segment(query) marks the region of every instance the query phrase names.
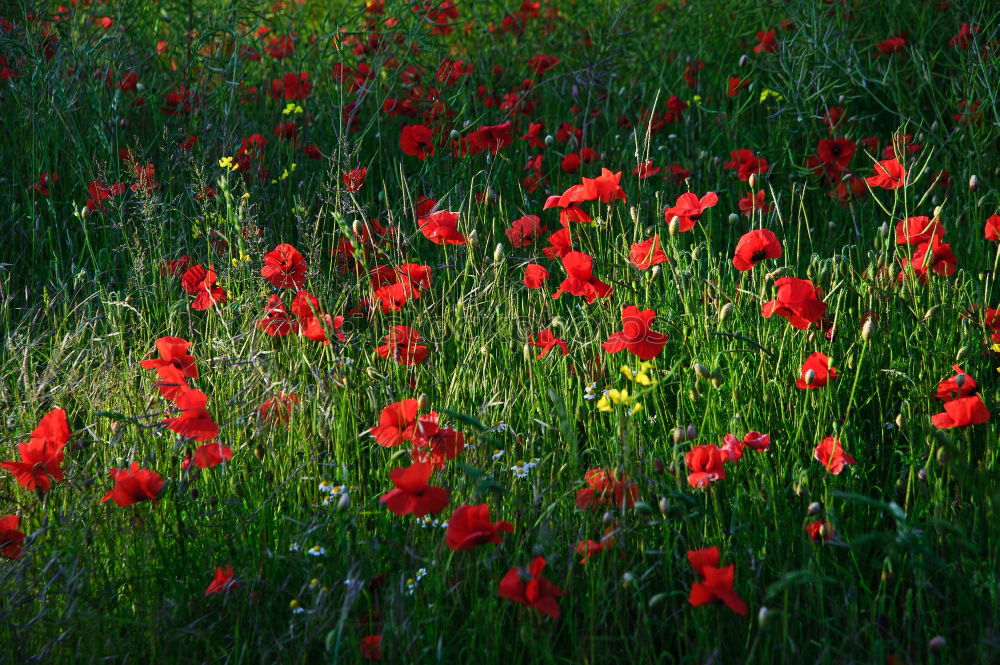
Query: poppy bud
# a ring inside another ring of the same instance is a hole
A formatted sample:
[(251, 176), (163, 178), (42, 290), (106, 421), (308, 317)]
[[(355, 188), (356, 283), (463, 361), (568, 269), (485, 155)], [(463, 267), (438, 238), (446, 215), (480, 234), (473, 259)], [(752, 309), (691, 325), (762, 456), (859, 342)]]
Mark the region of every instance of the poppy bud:
[(806, 386), (810, 386), (814, 382), (815, 378), (815, 372), (812, 368), (806, 371), (806, 372), (803, 378)]
[(673, 216), (668, 225), (668, 232), (671, 237), (675, 236), (678, 232), (680, 227), (680, 221), (677, 215)]
[(504, 247), (502, 243), (498, 243), (494, 251), (493, 257), (493, 261), (495, 264), (503, 261), (504, 257)]
[(418, 412), (426, 412), (429, 407), (429, 397), (425, 394), (421, 394), (417, 400), (417, 404)]
[(686, 434), (687, 440), (694, 440), (698, 435), (698, 430), (693, 424), (689, 424), (686, 429)]
[(898, 413), (895, 419), (895, 423), (898, 428), (903, 428), (905, 425), (905, 419), (902, 413)]
[(461, 137), (460, 133), (456, 130), (452, 129), (450, 133), (450, 140), (454, 141), (458, 141)]
[(670, 504), (665, 497), (661, 497), (658, 503), (658, 507), (662, 515), (666, 516), (670, 509)]
[(554, 328), (564, 328), (565, 324), (562, 318), (556, 315), (551, 321), (550, 326)]
[(265, 455), (265, 448), (261, 445), (256, 445), (253, 451), (254, 456), (259, 460), (263, 459)]
[(937, 462), (941, 465), (945, 464), (951, 460), (951, 453), (943, 445), (937, 449), (936, 458)]
[(660, 265), (654, 265), (650, 272), (650, 281), (652, 281), (659, 277), (661, 273), (661, 269)]
[(938, 205), (934, 208), (933, 213), (933, 218), (935, 221), (939, 220), (943, 207), (940, 205)]
[(880, 226), (879, 229), (879, 233), (883, 236), (884, 236), (888, 235), (889, 229), (887, 222), (883, 222)]
[(717, 155), (713, 157), (713, 163), (716, 167), (717, 166), (721, 164), (721, 158)]
[(602, 517), (602, 524), (605, 526), (610, 525), (614, 520), (614, 515), (610, 511), (606, 511)]
[(714, 389), (718, 389), (721, 387), (722, 383), (721, 377), (717, 373), (711, 377), (711, 383)]
[(734, 307), (731, 302), (727, 302), (720, 310), (718, 316), (720, 323), (725, 322), (729, 318), (733, 311)]
[(352, 230), (355, 235), (360, 235), (362, 232), (364, 227), (363, 222), (359, 219), (354, 219), (352, 226)]
[(690, 390), (688, 396), (691, 402), (697, 402), (699, 395), (695, 390)]
[(926, 469), (922, 468), (918, 470), (917, 476), (918, 480), (925, 482), (927, 481), (928, 474), (927, 473)]
[(467, 246), (474, 247), (479, 244), (479, 240), (477, 231), (473, 230), (468, 234), (467, 239)]
[(739, 216), (735, 213), (730, 213), (729, 217), (728, 215), (728, 220), (731, 225), (735, 225), (739, 220)]
[(979, 178), (975, 175), (971, 175), (969, 181), (969, 190), (975, 192), (979, 187)]
[(341, 495), (337, 505), (337, 510), (342, 512), (347, 510), (351, 505), (351, 501), (350, 494), (345, 491)]
[(956, 355), (956, 361), (960, 360), (969, 353), (971, 347), (967, 346), (962, 346), (959, 350)]
[(738, 62), (738, 66), (741, 67), (747, 66), (746, 65), (748, 61), (748, 57), (747, 54), (742, 54)]
[(648, 604), (649, 609), (653, 609), (657, 607), (663, 603), (667, 598), (669, 594), (662, 592), (653, 596), (650, 600)]
[(380, 378), (377, 371), (374, 367), (369, 366), (366, 370), (366, 372), (371, 379), (376, 380)]
[(748, 184), (751, 190), (756, 189), (757, 181), (757, 176), (755, 172), (749, 175)]
[(942, 650), (946, 645), (946, 639), (942, 636), (939, 635), (934, 637), (930, 640), (928, 644), (928, 648), (932, 651), (936, 652)]
[(936, 132), (938, 128), (938, 121), (936, 120), (931, 124), (930, 129), (932, 132)]
[(765, 275), (765, 281), (772, 281), (777, 279), (784, 275), (784, 267), (779, 267)]
[(710, 376), (709, 369), (699, 363), (694, 363), (692, 368), (697, 376), (703, 379), (708, 379)]
[(939, 309), (939, 305), (934, 305), (927, 310), (922, 320), (925, 321), (931, 318)]
[(523, 353), (523, 357), (526, 362), (530, 362), (533, 358), (533, 354), (531, 348), (528, 344), (524, 344), (522, 349)]
[(763, 629), (766, 625), (769, 619), (770, 613), (769, 609), (765, 606), (761, 606), (758, 612), (758, 625), (760, 629)]
[(544, 139), (544, 144), (545, 142), (546, 147), (551, 147), (554, 143), (554, 137), (551, 135), (547, 135)]
[(630, 206), (629, 211), (630, 217), (633, 223), (637, 226), (639, 225), (639, 220), (638, 211), (635, 206)]
[(674, 443), (678, 444), (684, 441), (685, 432), (684, 428), (680, 427), (675, 427), (672, 432), (672, 438)]
[(622, 586), (627, 588), (632, 584), (635, 578), (634, 574), (629, 571), (623, 574), (622, 582)]
[(821, 514), (823, 511), (823, 504), (820, 502), (813, 502), (808, 505), (807, 514), (810, 516), (815, 516)]
[(863, 341), (867, 343), (871, 338), (874, 329), (874, 325), (871, 319), (869, 317), (864, 323), (862, 327), (861, 334)]
[(655, 457), (653, 461), (653, 465), (654, 473), (661, 475), (665, 472), (665, 466), (663, 462), (659, 457)]

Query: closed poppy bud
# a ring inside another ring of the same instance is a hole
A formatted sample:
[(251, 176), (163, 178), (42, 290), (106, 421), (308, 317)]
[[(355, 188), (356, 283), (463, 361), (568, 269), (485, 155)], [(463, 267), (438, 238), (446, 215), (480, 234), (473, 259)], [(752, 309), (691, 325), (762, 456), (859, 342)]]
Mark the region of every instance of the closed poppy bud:
[(748, 180), (748, 184), (751, 190), (756, 189), (757, 181), (757, 177), (756, 173), (751, 173)]
[(460, 140), (461, 136), (461, 135), (457, 130), (453, 129), (452, 129), (449, 136), (451, 141), (456, 141)]
[(976, 175), (972, 175), (969, 180), (969, 189), (974, 192), (979, 188), (979, 180)]
[(742, 54), (738, 62), (738, 66), (741, 67), (747, 66), (746, 65), (748, 61), (748, 57), (747, 54)]
[(928, 474), (927, 473), (926, 469), (922, 468), (918, 470), (917, 476), (918, 480), (925, 482), (927, 481)]
[(728, 220), (731, 225), (735, 225), (739, 220), (739, 216), (735, 213), (730, 213)]
[(635, 578), (632, 572), (628, 571), (623, 574), (622, 582), (622, 586), (627, 588), (633, 583)]
[(650, 281), (652, 281), (659, 277), (660, 273), (661, 273), (661, 269), (660, 265), (654, 265), (650, 272)]
[(939, 305), (934, 305), (927, 310), (922, 320), (925, 321), (931, 318), (939, 309)]
[(467, 236), (467, 245), (471, 247), (478, 245), (478, 234), (476, 230), (472, 230)]
[(946, 447), (942, 446), (938, 448), (936, 455), (937, 462), (941, 465), (945, 464), (951, 460), (951, 454)]
[(360, 236), (364, 230), (364, 226), (363, 222), (359, 219), (354, 219), (352, 226), (352, 230), (354, 234)]
[(861, 336), (864, 342), (869, 342), (874, 329), (874, 325), (871, 319), (867, 319), (863, 325), (861, 332)]
[(685, 434), (685, 430), (681, 427), (676, 427), (672, 432), (672, 439), (675, 444), (678, 444), (684, 441)]
[(689, 424), (686, 429), (687, 440), (694, 440), (698, 435), (698, 430), (693, 424)]
[(256, 445), (253, 451), (254, 456), (259, 460), (263, 459), (265, 455), (265, 448), (261, 445)]
[(655, 457), (653, 461), (653, 468), (655, 473), (659, 475), (663, 474), (665, 470), (665, 466), (663, 462), (659, 457)]
[(554, 143), (554, 137), (551, 135), (547, 135), (544, 139), (544, 144), (545, 142), (546, 147), (551, 147)]
[(534, 355), (529, 345), (525, 344), (522, 349), (525, 362), (529, 362), (532, 360)]
[(928, 646), (929, 649), (936, 652), (942, 650), (946, 645), (946, 639), (942, 636), (939, 635), (934, 637), (929, 641)]
[(504, 257), (504, 248), (502, 243), (498, 243), (494, 251), (493, 258), (494, 263), (499, 263), (503, 261)]
[(717, 374), (714, 374), (711, 378), (711, 383), (714, 389), (718, 389), (721, 387), (722, 383), (721, 377)]
[(669, 594), (665, 593), (659, 593), (653, 596), (648, 603), (648, 608), (653, 609), (662, 604), (667, 598)]
[(803, 378), (804, 384), (807, 386), (811, 386), (815, 379), (815, 370), (810, 369), (805, 372)]
[(421, 394), (417, 400), (417, 412), (426, 412), (429, 407), (429, 397), (425, 394)]
[(670, 504), (666, 498), (662, 496), (658, 503), (658, 507), (662, 515), (666, 516), (670, 509)]
[(827, 225), (829, 226), (827, 227), (831, 229), (835, 229), (837, 228), (837, 224), (834, 220), (830, 220)]
[(557, 316), (551, 320), (550, 327), (557, 328), (564, 328), (565, 324), (562, 318)]
[(888, 235), (889, 229), (888, 223), (884, 221), (879, 227), (879, 231), (882, 236), (884, 236)]
[(337, 507), (338, 511), (344, 511), (351, 507), (351, 501), (350, 494), (347, 492), (342, 493), (338, 502)]
[(693, 369), (697, 376), (703, 379), (708, 379), (711, 375), (709, 371), (705, 366), (698, 363), (693, 363)]
[(673, 216), (670, 221), (668, 225), (668, 232), (671, 237), (676, 235), (680, 228), (680, 221), (678, 216)]
[(810, 516), (814, 516), (820, 514), (823, 510), (823, 506), (821, 502), (813, 502), (808, 505), (807, 514)]
[(898, 428), (903, 428), (905, 425), (905, 419), (902, 412), (895, 417), (895, 423)]
[(969, 346), (964, 346), (959, 349), (956, 355), (956, 361), (960, 360), (969, 353), (970, 349), (971, 350)]
[(943, 209), (942, 205), (938, 205), (934, 208), (933, 213), (933, 217), (934, 221), (939, 219)]
[(779, 267), (774, 270), (770, 272), (765, 275), (765, 280), (770, 281), (775, 280), (781, 277), (784, 273), (784, 267)]
[(724, 322), (728, 319), (732, 312), (734, 308), (733, 304), (730, 302), (728, 302), (720, 309), (718, 317), (720, 322)]
[(602, 517), (602, 522), (604, 526), (610, 525), (614, 520), (614, 515), (610, 511), (606, 511)]
[(761, 606), (758, 612), (758, 625), (760, 629), (763, 629), (766, 625), (769, 619), (770, 613), (769, 609), (765, 606)]

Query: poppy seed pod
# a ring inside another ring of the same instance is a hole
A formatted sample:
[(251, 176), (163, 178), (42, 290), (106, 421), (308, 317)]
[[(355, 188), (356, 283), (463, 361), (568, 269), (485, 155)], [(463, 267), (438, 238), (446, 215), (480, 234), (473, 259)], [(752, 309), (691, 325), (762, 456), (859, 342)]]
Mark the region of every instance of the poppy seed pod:
[(975, 175), (971, 175), (969, 181), (969, 190), (975, 192), (979, 187), (979, 178)]
[(735, 213), (730, 213), (729, 217), (728, 215), (728, 220), (731, 225), (735, 225), (739, 220), (739, 216)]

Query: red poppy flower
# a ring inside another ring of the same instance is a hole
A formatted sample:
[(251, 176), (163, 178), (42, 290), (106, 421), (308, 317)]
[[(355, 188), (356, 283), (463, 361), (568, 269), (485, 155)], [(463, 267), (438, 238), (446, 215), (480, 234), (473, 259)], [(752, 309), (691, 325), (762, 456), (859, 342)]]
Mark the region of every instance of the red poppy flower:
[(679, 196), (674, 206), (667, 208), (664, 212), (664, 219), (669, 224), (675, 216), (679, 219), (679, 232), (690, 231), (708, 208), (713, 207), (718, 203), (718, 196), (712, 191), (700, 198), (695, 194), (687, 191)]
[(547, 232), (547, 228), (540, 223), (540, 217), (533, 215), (527, 215), (513, 222), (510, 228), (506, 229), (505, 233), (512, 246), (516, 248), (521, 248), (526, 246), (537, 240), (541, 235)]
[(359, 641), (358, 652), (361, 657), (368, 660), (382, 660), (382, 652), (381, 643), (382, 639), (381, 635), (369, 635), (364, 637)]
[(342, 180), (348, 191), (352, 193), (357, 192), (364, 185), (367, 169), (364, 168), (345, 171), (342, 175)]
[(760, 190), (755, 194), (748, 193), (738, 201), (738, 208), (743, 212), (745, 216), (751, 216), (755, 212), (760, 211), (765, 214), (772, 212), (775, 206), (765, 202), (766, 191)]
[(219, 428), (205, 408), (207, 404), (207, 396), (202, 392), (195, 390), (188, 390), (177, 397), (175, 404), (181, 412), (177, 417), (164, 419), (163, 424), (183, 438), (203, 442), (211, 441), (218, 433)]
[(307, 99), (310, 95), (313, 88), (313, 84), (309, 82), (308, 72), (301, 72), (298, 76), (290, 73), (284, 74), (282, 78), (272, 80), (267, 94), (274, 100), (297, 101), (302, 101)]
[(567, 355), (568, 351), (566, 341), (560, 338), (556, 338), (550, 330), (546, 329), (538, 333), (539, 334), (529, 340), (529, 346), (543, 349), (536, 358), (540, 360), (546, 356), (554, 348), (559, 347), (563, 355)]
[(491, 522), (488, 505), (484, 503), (477, 506), (469, 505), (462, 505), (455, 509), (448, 521), (448, 526), (445, 536), (445, 543), (448, 548), (454, 551), (467, 550), (477, 546), (489, 543), (499, 544), (503, 542), (502, 533), (514, 533), (513, 525), (505, 521)]
[(991, 415), (979, 394), (967, 397), (961, 397), (945, 402), (944, 407), (944, 412), (932, 416), (932, 424), (939, 429), (947, 429), (987, 423)]
[(653, 310), (640, 310), (635, 306), (627, 306), (621, 311), (622, 330), (611, 335), (607, 341), (603, 343), (602, 348), (608, 352), (614, 354), (626, 350), (645, 362), (659, 355), (668, 340), (668, 336), (652, 331), (652, 325), (657, 313)]
[(394, 326), (385, 339), (384, 345), (376, 348), (375, 352), (382, 358), (391, 358), (403, 366), (414, 366), (423, 362), (428, 352), (428, 347), (419, 345), (420, 335), (416, 330), (406, 326)]
[(751, 270), (760, 260), (781, 258), (783, 254), (781, 245), (773, 232), (766, 229), (761, 229), (748, 232), (741, 237), (737, 244), (733, 260), (733, 264), (738, 271), (745, 272)]
[(445, 462), (456, 459), (464, 448), (464, 435), (450, 427), (440, 427), (438, 414), (433, 411), (419, 418), (413, 431), (411, 457), (412, 462), (423, 462), (430, 463), (435, 471), (444, 468)]
[(418, 225), (422, 234), (433, 243), (441, 245), (466, 245), (466, 237), (457, 230), (458, 214), (453, 212), (445, 211), (437, 211), (418, 219)]
[(727, 478), (724, 466), (726, 457), (718, 447), (711, 445), (693, 447), (685, 456), (685, 463), (689, 470), (687, 480), (690, 486), (696, 488), (702, 488), (713, 482)]
[(523, 281), (526, 287), (530, 289), (540, 289), (548, 279), (549, 275), (549, 271), (541, 265), (532, 263), (526, 266)]
[(719, 449), (722, 452), (725, 462), (735, 463), (741, 459), (744, 449), (744, 444), (731, 433), (727, 433), (723, 438), (723, 442)]
[(449, 502), (449, 493), (446, 489), (426, 484), (434, 470), (431, 464), (417, 462), (406, 468), (398, 468), (390, 471), (390, 478), (395, 488), (381, 497), (380, 501), (392, 512), (398, 515), (413, 515), (417, 517), (439, 513)]
[(838, 174), (847, 167), (856, 151), (856, 143), (848, 139), (832, 139), (834, 140), (821, 139), (818, 144), (817, 155), (820, 162), (826, 166), (828, 174)]
[(574, 546), (575, 553), (581, 557), (580, 563), (585, 566), (590, 558), (613, 547), (617, 530), (616, 522), (611, 524), (599, 541), (592, 540), (580, 541), (576, 542)]
[(638, 486), (626, 476), (617, 474), (613, 471), (602, 469), (591, 469), (586, 472), (584, 480), (590, 486), (577, 491), (575, 495), (575, 503), (578, 509), (595, 509), (602, 506), (632, 509), (638, 497)]
[(0, 554), (8, 558), (13, 559), (19, 558), (23, 551), (23, 545), (25, 538), (25, 534), (18, 530), (20, 517), (16, 515), (11, 515), (0, 518)]
[(637, 175), (640, 180), (647, 179), (657, 175), (662, 171), (662, 167), (655, 167), (652, 158), (636, 165), (633, 171), (633, 174)]
[[(803, 364), (801, 370), (801, 377), (796, 380), (796, 386), (801, 390), (814, 389), (824, 387), (827, 383), (829, 378), (833, 378), (837, 376), (836, 370), (829, 365), (829, 359), (825, 354), (818, 352), (813, 352)], [(811, 380), (807, 382), (807, 373), (812, 372)]]
[(769, 434), (762, 434), (756, 431), (752, 431), (746, 433), (741, 443), (745, 446), (756, 452), (766, 452), (770, 447), (770, 438)]
[(145, 500), (151, 500), (157, 502), (165, 484), (159, 473), (149, 470), (140, 470), (138, 463), (133, 463), (129, 469), (113, 469), (109, 470), (109, 476), (115, 479), (115, 484), (101, 500), (101, 504), (113, 499), (117, 505), (124, 507)]
[(734, 578), (734, 565), (730, 565), (724, 568), (718, 568), (720, 557), (717, 547), (688, 552), (688, 560), (700, 578), (700, 582), (693, 583), (688, 600), (691, 605), (696, 607), (718, 602), (722, 602), (733, 611), (742, 616), (747, 615), (747, 605), (739, 595), (733, 590)]
[(297, 289), (302, 287), (305, 282), (305, 278), (307, 267), (304, 258), (292, 245), (282, 243), (264, 256), (264, 265), (260, 271), (262, 276), (275, 287), (281, 289)]
[(181, 277), (191, 264), (191, 259), (187, 255), (183, 255), (175, 260), (169, 260), (161, 262), (160, 271), (161, 275), (177, 277)]
[(978, 386), (975, 380), (957, 365), (953, 365), (953, 369), (957, 374), (953, 377), (942, 381), (938, 384), (934, 398), (944, 402), (963, 397), (971, 396), (977, 392)]
[(48, 491), (52, 481), (59, 482), (63, 479), (62, 465), (64, 445), (68, 442), (70, 433), (65, 413), (62, 409), (56, 408), (46, 414), (32, 432), (29, 441), (18, 445), (18, 450), (21, 458), (20, 462), (8, 462), (0, 465), (0, 469), (12, 472), (18, 484), (29, 490)]
[(428, 155), (433, 156), (435, 151), (433, 140), (433, 133), (429, 128), (423, 125), (409, 125), (403, 127), (400, 138), (400, 147), (405, 154), (414, 157), (416, 157), (422, 161), (426, 160)]
[(305, 290), (299, 290), (292, 302), (292, 313), (299, 318), (299, 331), (305, 337), (314, 341), (330, 344), (330, 340), (326, 331), (333, 331), (336, 339), (342, 342), (346, 341), (346, 337), (343, 333), (339, 332), (345, 320), (343, 316), (332, 316), (322, 312), (317, 298)]
[(32, 185), (35, 192), (42, 196), (50, 196), (50, 186), (59, 180), (58, 174), (41, 172), (37, 181)]
[(814, 458), (822, 463), (832, 475), (838, 475), (842, 472), (845, 466), (855, 464), (855, 460), (845, 452), (840, 441), (832, 437), (826, 437), (814, 450)]
[(728, 89), (726, 93), (728, 97), (736, 97), (742, 90), (746, 88), (749, 82), (749, 79), (742, 79), (739, 77), (733, 76), (729, 76), (728, 83)]
[(776, 31), (773, 29), (765, 31), (757, 31), (757, 43), (752, 51), (756, 54), (767, 53), (772, 53), (778, 51), (779, 45), (776, 39)]
[(937, 220), (933, 220), (925, 216), (915, 216), (898, 223), (895, 229), (895, 241), (897, 245), (910, 245), (917, 246), (930, 241), (934, 236), (940, 240), (945, 234), (945, 227)]
[(562, 228), (547, 239), (549, 243), (548, 247), (543, 248), (543, 252), (546, 257), (551, 260), (564, 257), (569, 253), (573, 251), (571, 241), (571, 237), (568, 228)]
[(379, 424), (371, 429), (370, 433), (379, 445), (385, 447), (392, 447), (400, 445), (405, 441), (412, 441), (417, 420), (418, 401), (414, 399), (407, 399), (386, 406), (380, 413)]
[(181, 284), (186, 293), (196, 296), (191, 305), (192, 309), (203, 311), (208, 309), (215, 303), (225, 303), (227, 299), (226, 291), (221, 287), (215, 286), (216, 274), (211, 264), (207, 270), (199, 264), (191, 267), (181, 276)]
[(498, 593), (500, 597), (530, 606), (542, 613), (555, 619), (561, 615), (556, 598), (567, 594), (542, 575), (547, 563), (544, 557), (539, 556), (534, 559), (528, 569), (513, 567), (504, 575), (499, 584)]
[(557, 291), (552, 295), (552, 299), (558, 299), (564, 292), (571, 295), (585, 297), (588, 303), (592, 303), (595, 299), (608, 297), (612, 291), (612, 287), (596, 278), (593, 274), (593, 259), (585, 253), (571, 251), (561, 258), (567, 275), (566, 279), (561, 283)]
[(787, 319), (790, 324), (797, 329), (804, 330), (820, 319), (827, 310), (827, 305), (819, 300), (821, 293), (809, 280), (787, 277), (776, 280), (775, 284), (778, 288), (776, 300), (766, 302), (762, 309), (762, 317), (769, 318), (776, 314)]
[(639, 269), (644, 271), (650, 269), (652, 266), (668, 262), (668, 258), (662, 249), (662, 245), (658, 234), (645, 241), (631, 245), (629, 255), (631, 263)]
[(874, 175), (865, 179), (866, 183), (871, 187), (877, 187), (892, 190), (901, 188), (905, 186), (906, 171), (897, 159), (893, 158), (877, 162), (873, 167)]
[(907, 43), (907, 36), (904, 34), (900, 34), (891, 38), (885, 40), (876, 45), (876, 50), (874, 57), (894, 55), (902, 56), (904, 54), (903, 50)]
[(603, 167), (600, 176), (594, 179), (582, 178), (583, 192), (583, 201), (598, 201), (604, 203), (609, 203), (615, 200), (626, 201), (626, 195), (620, 185), (621, 172), (614, 173)]
[(971, 27), (968, 22), (963, 22), (958, 33), (949, 40), (949, 46), (953, 46), (961, 49), (968, 50), (972, 43), (973, 35), (981, 30), (981, 26), (976, 25)]
[[(941, 243), (936, 235), (932, 235), (930, 242), (919, 245), (912, 255), (912, 260), (903, 258), (900, 265), (905, 269), (909, 265), (922, 283), (926, 281), (931, 270), (942, 276), (949, 276), (955, 273), (957, 269), (957, 260), (948, 244)], [(899, 276), (899, 282), (903, 279), (902, 271)]]
[(578, 153), (569, 153), (560, 161), (560, 167), (563, 172), (567, 174), (572, 174), (577, 172), (582, 162)]
[(212, 594), (224, 593), (237, 585), (233, 578), (233, 568), (227, 564), (224, 568), (220, 566), (216, 568), (214, 577), (206, 589), (204, 593), (206, 597)]
[(729, 170), (735, 170), (739, 179), (744, 182), (748, 181), (750, 176), (754, 174), (765, 175), (769, 172), (770, 167), (765, 158), (756, 157), (752, 150), (741, 149), (734, 151), (730, 151), (731, 160), (723, 164), (723, 168)]
[(805, 530), (807, 534), (812, 542), (827, 542), (833, 539), (835, 535), (835, 530), (826, 520), (818, 520), (805, 525)]
[(215, 442), (199, 445), (195, 452), (193, 458), (187, 458), (182, 465), (182, 470), (188, 470), (193, 466), (200, 469), (213, 468), (231, 460), (232, 456), (231, 448)]
[(298, 322), (288, 312), (279, 295), (273, 293), (267, 300), (264, 317), (255, 322), (257, 329), (270, 336), (283, 337), (298, 330)]
[(160, 357), (141, 361), (140, 366), (144, 369), (152, 369), (156, 370), (161, 380), (155, 384), (164, 398), (173, 401), (179, 394), (188, 390), (186, 378), (198, 378), (199, 374), (197, 366), (192, 356), (186, 354), (191, 343), (181, 338), (168, 336), (157, 339), (155, 344)]
[(984, 231), (984, 236), (988, 241), (995, 242), (1000, 242), (1000, 215), (995, 214), (986, 219)]

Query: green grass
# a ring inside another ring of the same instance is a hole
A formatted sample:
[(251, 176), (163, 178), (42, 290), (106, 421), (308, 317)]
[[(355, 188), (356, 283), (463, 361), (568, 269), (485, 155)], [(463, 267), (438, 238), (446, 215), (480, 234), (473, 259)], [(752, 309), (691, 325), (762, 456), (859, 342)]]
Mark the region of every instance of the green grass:
[[(917, 3), (686, 3), (546, 2), (520, 35), (488, 30), (517, 4), (462, 1), (452, 34), (436, 36), (406, 3), (387, 2), (400, 40), (359, 58), (337, 33), (365, 38), (363, 3), (226, 3), (117, 0), (49, 20), (55, 4), (19, 2), (2, 13), (16, 28), (0, 34), (0, 56), (17, 74), (0, 87), (4, 187), (0, 189), (1, 462), (12, 460), (42, 416), (57, 405), (66, 410), (72, 434), (63, 465), (66, 478), (44, 495), (26, 491), (5, 471), (0, 476), (0, 516), (18, 514), (27, 537), (23, 557), (0, 560), (0, 662), (357, 663), (359, 638), (379, 633), (385, 662), (883, 663), (992, 662), (1000, 659), (997, 425), (937, 430), (929, 418), (943, 409), (931, 396), (956, 362), (977, 380), (986, 407), (997, 410), (997, 364), (982, 319), (995, 305), (997, 248), (982, 238), (985, 219), (997, 211), (997, 18), (987, 2)], [(280, 242), (296, 246), (310, 265), (306, 287), (330, 314), (345, 314), (372, 293), (366, 278), (339, 271), (333, 250), (366, 217), (397, 228), (397, 239), (365, 259), (365, 268), (410, 262), (432, 266), (433, 286), (398, 313), (346, 318), (347, 342), (324, 346), (298, 336), (271, 339), (254, 328), (272, 288), (260, 276), (262, 256)], [(405, 449), (380, 449), (367, 434), (386, 404), (420, 396), (466, 436), (467, 449), (430, 482), (452, 491), (442, 521), (460, 504), (489, 502), (492, 517), (515, 525), (503, 544), (454, 553), (444, 546), (444, 530), (391, 514), (378, 499), (392, 488), (388, 471), (410, 463)], [(477, 85), (501, 96), (533, 76), (533, 113), (513, 116), (516, 137), (544, 121), (543, 137), (570, 121), (602, 158), (566, 175), (558, 164), (580, 146), (557, 141), (540, 151), (518, 140), (494, 156), (455, 157), (443, 144), (424, 162), (401, 153), (400, 128), (423, 120), (381, 114), (383, 102), (406, 95), (400, 72), (422, 65), (451, 117), (436, 123), (439, 138), (512, 119), (502, 109), (484, 108)], [(195, 382), (234, 457), (225, 467), (184, 474), (180, 460), (196, 445), (159, 426), (167, 406), (140, 365), (162, 335), (186, 338), (202, 373)], [(572, 226), (574, 248), (594, 256), (596, 274), (615, 288), (609, 299), (550, 298), (565, 274), (560, 263), (538, 258), (558, 219), (543, 203), (603, 167), (620, 172), (627, 202), (586, 205), (596, 224)], [(862, 179), (896, 132), (923, 147), (904, 161), (915, 177), (903, 191), (874, 190), (842, 207), (804, 165), (820, 139), (879, 137), (878, 152), (859, 147), (849, 167)], [(619, 370), (638, 361), (600, 349), (628, 304), (657, 311), (655, 329), (670, 337), (650, 373), (659, 383), (639, 390), (640, 413), (599, 412), (586, 387), (636, 389)], [(906, 216), (938, 214), (959, 266), (954, 276), (894, 281), (911, 248), (895, 245), (893, 229)], [(760, 316), (780, 269), (821, 287), (834, 339)], [(700, 490), (687, 485), (686, 451), (752, 430), (771, 433), (772, 449), (727, 465), (727, 478)], [(496, 595), (504, 573), (545, 555), (547, 577), (566, 591), (557, 621)], [(716, 545), (750, 613), (687, 603), (695, 574), (685, 554)], [(638, 485), (640, 502), (633, 509), (576, 510), (573, 495), (592, 468), (621, 470)], [(162, 500), (124, 508), (98, 501), (113, 486), (107, 471), (135, 461), (168, 480)], [(183, 255), (216, 269), (229, 301), (202, 313), (160, 264)], [(412, 206), (421, 195), (438, 199), (479, 242), (456, 248), (433, 245), (417, 230)], [(113, 198), (103, 213), (81, 215), (89, 181), (134, 184), (123, 150), (154, 166), (159, 189)], [(736, 204), (751, 188), (722, 166), (736, 149), (751, 149), (774, 167), (758, 184), (776, 210), (746, 218)], [(431, 349), (426, 363), (409, 369), (373, 354), (393, 324), (414, 326)], [(753, 228), (770, 228), (783, 244), (784, 257), (739, 274), (730, 262), (738, 239)], [(687, 190), (720, 198), (689, 233), (669, 235), (663, 211)], [(218, 165), (254, 132), (266, 136), (267, 179), (251, 181)], [(272, 78), (305, 71), (315, 87), (298, 116), (265, 94)], [(299, 39), (287, 60), (238, 58), (261, 26)], [(358, 95), (329, 75), (336, 63), (372, 66), (353, 132), (341, 110)], [(796, 390), (801, 364), (815, 350), (829, 355), (840, 376), (819, 390)], [(628, 262), (629, 245), (659, 233), (671, 262), (641, 273)], [(826, 436), (836, 436), (858, 463), (833, 477), (811, 455)], [(502, 231), (524, 214), (539, 215), (550, 231), (532, 246), (513, 249)], [(287, 427), (261, 421), (257, 408), (279, 390), (301, 397)], [(205, 104), (186, 117), (161, 113), (164, 96), (180, 85), (200, 91)], [(631, 168), (646, 158), (692, 170), (689, 183), (637, 178)], [(614, 526), (615, 546), (581, 566), (572, 545)], [(271, 132), (290, 117), (324, 158), (313, 161)], [(527, 338), (549, 326), (571, 351), (536, 360)], [(654, 132), (642, 111), (662, 113), (671, 94), (691, 104), (679, 121)], [(471, 63), (473, 73), (450, 87), (433, 80), (443, 55)], [(216, 567), (231, 564), (240, 585), (223, 596), (202, 596)], [(142, 91), (115, 91), (93, 72), (137, 72)], [(545, 263), (552, 277), (540, 292), (524, 289), (523, 265)], [(541, 151), (547, 183), (528, 193), (523, 164)], [(321, 506), (324, 479), (352, 487), (349, 504)], [(876, 43), (907, 31), (906, 55), (874, 58)], [(803, 527), (821, 516), (836, 528), (834, 542), (812, 543)], [(964, 21), (981, 27), (969, 51), (947, 45)], [(755, 56), (756, 30), (777, 29), (780, 51)], [(559, 56), (556, 68), (534, 77), (525, 61), (537, 52)], [(963, 124), (952, 118), (962, 100), (979, 101), (980, 122)], [(347, 193), (340, 173), (367, 166), (366, 185)], [(60, 175), (47, 197), (31, 188), (43, 171)], [(729, 75), (749, 78), (749, 91), (727, 98)], [(834, 135), (822, 119), (832, 105), (846, 109)], [(539, 464), (520, 480), (510, 467), (535, 457)], [(933, 186), (931, 170), (952, 174), (951, 188)], [(51, 59), (44, 54), (43, 31), (59, 35)], [(227, 253), (212, 249), (211, 230), (229, 239)], [(259, 99), (242, 104), (241, 85), (258, 87)], [(694, 88), (685, 81), (685, 63), (698, 63)], [(860, 332), (869, 311), (876, 321), (868, 342)], [(672, 435), (690, 424), (698, 433), (690, 442)], [(176, 147), (189, 134), (200, 140), (190, 153)], [(206, 184), (219, 191), (215, 199), (194, 199)], [(111, 30), (95, 27), (94, 16), (112, 18)]]

